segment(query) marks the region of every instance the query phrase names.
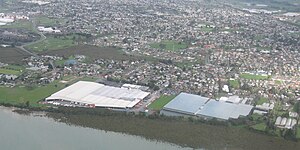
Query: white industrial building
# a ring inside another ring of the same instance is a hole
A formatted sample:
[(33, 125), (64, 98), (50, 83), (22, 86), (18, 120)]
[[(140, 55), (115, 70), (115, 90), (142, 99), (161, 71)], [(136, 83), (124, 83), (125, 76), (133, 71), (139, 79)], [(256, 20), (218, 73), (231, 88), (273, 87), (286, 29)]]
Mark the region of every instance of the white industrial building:
[(123, 88), (108, 86), (101, 84), (93, 82), (81, 81), (78, 82), (58, 92), (53, 94), (49, 97), (45, 99), (46, 102), (57, 101), (66, 101), (70, 102), (90, 105), (94, 105), (95, 107), (114, 108), (120, 108), (124, 109), (133, 107), (142, 100), (147, 97), (150, 93), (137, 89)]
[(46, 27), (40, 26), (39, 25), (38, 30), (42, 32), (55, 33), (61, 33), (61, 31), (57, 29), (55, 29), (51, 27)]

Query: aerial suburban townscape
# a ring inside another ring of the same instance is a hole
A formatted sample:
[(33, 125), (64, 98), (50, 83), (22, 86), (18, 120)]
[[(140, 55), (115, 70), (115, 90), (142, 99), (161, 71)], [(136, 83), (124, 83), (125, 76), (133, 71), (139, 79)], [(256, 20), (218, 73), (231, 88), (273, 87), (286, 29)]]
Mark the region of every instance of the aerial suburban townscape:
[(269, 0), (265, 1), (253, 0), (93, 0), (0, 0), (0, 104), (4, 106), (46, 111), (54, 109), (79, 108), (88, 108), (89, 110), (102, 109), (130, 114), (167, 118), (180, 118), (184, 121), (223, 125), (247, 129), (256, 133), (269, 135), (295, 141), (300, 140), (300, 2), (296, 0)]

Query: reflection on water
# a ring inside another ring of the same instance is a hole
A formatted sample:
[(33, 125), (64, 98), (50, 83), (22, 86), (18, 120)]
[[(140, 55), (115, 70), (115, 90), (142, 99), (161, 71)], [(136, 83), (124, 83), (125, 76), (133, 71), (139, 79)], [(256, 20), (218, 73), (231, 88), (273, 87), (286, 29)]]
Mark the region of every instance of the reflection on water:
[(182, 148), (178, 146), (166, 143), (147, 140), (143, 138), (134, 136), (111, 132), (107, 132), (99, 130), (74, 126), (70, 126), (66, 124), (56, 122), (52, 119), (43, 117), (26, 116), (11, 112), (11, 109), (0, 107), (0, 149), (7, 150), (15, 150), (19, 149), (30, 150), (81, 150), (85, 149), (88, 150), (109, 150), (113, 149), (132, 150), (141, 150), (139, 149), (148, 150), (158, 150), (191, 149), (189, 148)]

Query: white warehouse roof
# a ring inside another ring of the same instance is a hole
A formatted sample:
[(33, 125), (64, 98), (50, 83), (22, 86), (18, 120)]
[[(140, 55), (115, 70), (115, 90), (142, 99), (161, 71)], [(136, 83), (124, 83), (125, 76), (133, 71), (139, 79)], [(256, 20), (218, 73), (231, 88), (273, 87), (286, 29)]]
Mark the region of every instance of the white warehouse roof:
[(59, 100), (59, 99), (68, 101), (84, 103), (89, 104), (95, 104), (95, 106), (100, 107), (124, 108), (131, 108), (137, 104), (138, 102), (146, 97), (150, 94), (149, 92), (145, 92), (138, 89), (131, 89), (114, 87), (92, 82), (82, 81), (80, 81), (66, 88), (51, 95), (50, 97), (46, 98), (46, 101), (53, 100)]

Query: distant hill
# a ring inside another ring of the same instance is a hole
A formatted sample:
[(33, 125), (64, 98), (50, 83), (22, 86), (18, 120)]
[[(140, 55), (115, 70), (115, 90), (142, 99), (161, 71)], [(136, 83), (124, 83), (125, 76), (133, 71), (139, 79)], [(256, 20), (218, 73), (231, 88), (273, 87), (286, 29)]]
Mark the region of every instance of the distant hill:
[(234, 0), (232, 1), (239, 2), (245, 2), (253, 4), (263, 4), (268, 5), (269, 8), (278, 9), (288, 11), (296, 12), (300, 12), (300, 1), (298, 0)]

